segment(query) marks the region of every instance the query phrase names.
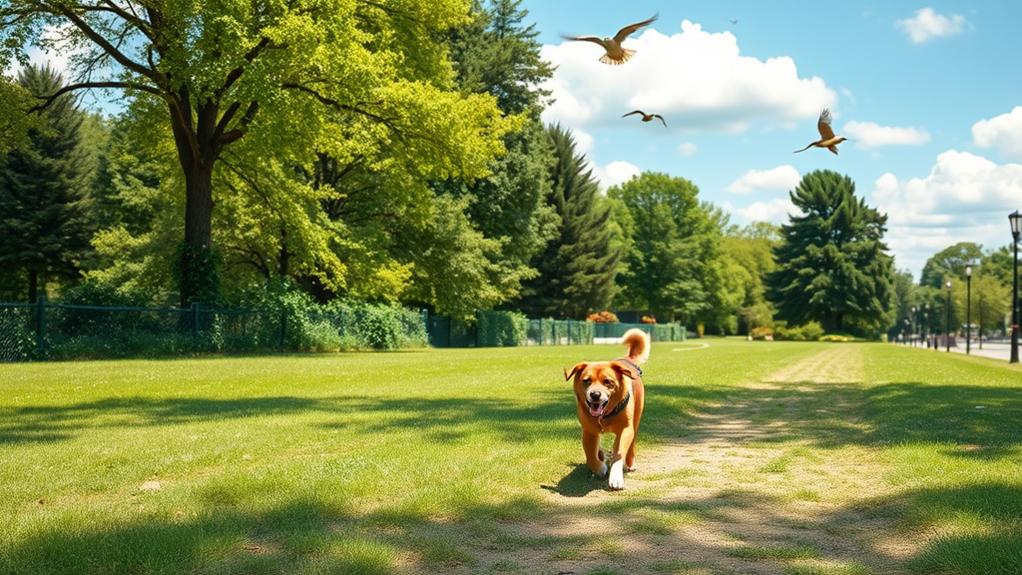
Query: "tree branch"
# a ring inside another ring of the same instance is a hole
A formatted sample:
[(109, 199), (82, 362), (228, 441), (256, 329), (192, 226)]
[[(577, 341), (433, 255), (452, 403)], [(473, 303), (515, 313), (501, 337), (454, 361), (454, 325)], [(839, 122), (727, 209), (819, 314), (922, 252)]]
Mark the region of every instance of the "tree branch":
[[(243, 74), (245, 70), (244, 66), (239, 66), (229, 72), (223, 85), (215, 93), (218, 99), (224, 95)], [(244, 55), (244, 59), (246, 63), (250, 63), (255, 60), (261, 52), (269, 46), (271, 42), (269, 38), (263, 37), (259, 42)]]
[(299, 84), (291, 83), (284, 83), (281, 88), (288, 89), (293, 89), (311, 95), (321, 103), (339, 110), (353, 112), (367, 117), (383, 124), (392, 130), (399, 139), (402, 139), (402, 133), (390, 119), (384, 117), (350, 105), (344, 104), (334, 99), (327, 97), (308, 87)]
[(106, 52), (115, 60), (129, 70), (148, 78), (159, 85), (159, 74), (154, 70), (142, 65), (128, 57), (93, 28), (69, 7), (62, 6), (58, 8), (59, 12), (67, 18), (86, 36)]
[(103, 81), (99, 82), (85, 82), (67, 85), (50, 95), (39, 97), (44, 101), (30, 109), (28, 113), (38, 112), (48, 107), (57, 99), (61, 96), (70, 92), (85, 89), (132, 89), (151, 93), (162, 97), (163, 93), (157, 88), (143, 84), (130, 82), (112, 81)]

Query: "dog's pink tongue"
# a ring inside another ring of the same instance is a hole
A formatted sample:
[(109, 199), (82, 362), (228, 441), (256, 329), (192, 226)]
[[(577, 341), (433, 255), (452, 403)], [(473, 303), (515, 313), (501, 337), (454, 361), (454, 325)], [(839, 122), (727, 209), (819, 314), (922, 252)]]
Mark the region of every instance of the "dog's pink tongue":
[(602, 415), (604, 410), (604, 407), (602, 406), (598, 408), (594, 408), (590, 406), (589, 405), (588, 409), (592, 417), (598, 417)]

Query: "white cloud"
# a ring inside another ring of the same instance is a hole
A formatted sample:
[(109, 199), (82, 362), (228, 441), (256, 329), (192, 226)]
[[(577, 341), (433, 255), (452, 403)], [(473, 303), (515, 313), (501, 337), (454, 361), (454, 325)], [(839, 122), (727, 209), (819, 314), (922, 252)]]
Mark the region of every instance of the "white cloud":
[(797, 215), (802, 213), (791, 201), (789, 196), (765, 201), (754, 202), (744, 207), (735, 207), (729, 202), (724, 202), (724, 209), (740, 218), (743, 222), (748, 223), (762, 221), (778, 224), (788, 223), (791, 215)]
[(1016, 106), (1010, 113), (1002, 114), (993, 118), (978, 121), (972, 128), (973, 141), (978, 147), (988, 148), (992, 147), (997, 149), (1006, 157), (1017, 159), (1022, 159), (1022, 106)]
[(697, 145), (691, 142), (683, 142), (676, 148), (679, 154), (684, 157), (690, 157), (696, 154), (698, 149)]
[(726, 190), (732, 193), (739, 194), (746, 194), (761, 190), (790, 190), (796, 187), (801, 179), (799, 172), (793, 166), (785, 164), (768, 170), (749, 170), (741, 177), (733, 182)]
[(1022, 164), (999, 164), (971, 153), (948, 150), (938, 156), (928, 176), (901, 180), (891, 173), (885, 173), (876, 180), (872, 194), (872, 202), (882, 211), (888, 214), (888, 243), (897, 258), (898, 268), (907, 267), (918, 274), (927, 259), (937, 251), (959, 241), (972, 241), (988, 247), (997, 247), (1010, 241), (1006, 214), (1022, 206)]
[(639, 167), (626, 161), (613, 161), (603, 166), (590, 164), (594, 175), (600, 184), (601, 189), (605, 190), (628, 181), (642, 172)]
[(592, 152), (594, 144), (594, 138), (589, 132), (576, 128), (571, 130), (572, 135), (576, 144), (575, 151), (584, 155), (588, 155)]
[(895, 25), (906, 33), (912, 42), (916, 44), (921, 44), (935, 38), (952, 36), (960, 33), (964, 30), (967, 23), (965, 17), (958, 14), (947, 16), (937, 13), (929, 6), (916, 11), (913, 17), (903, 20), (896, 21)]
[(858, 148), (869, 149), (885, 146), (896, 146), (900, 145), (917, 146), (930, 142), (930, 135), (926, 130), (912, 127), (881, 126), (873, 122), (866, 122), (850, 121), (845, 124), (843, 133), (853, 141)]
[(548, 122), (559, 121), (570, 126), (618, 123), (622, 113), (636, 109), (663, 114), (672, 129), (693, 130), (743, 131), (755, 122), (788, 126), (798, 120), (816, 117), (820, 109), (835, 104), (836, 94), (820, 77), (800, 78), (794, 60), (785, 56), (763, 60), (741, 55), (735, 36), (729, 32), (710, 33), (688, 20), (681, 22), (681, 31), (669, 36), (651, 29), (628, 41), (627, 46), (638, 51), (626, 65), (609, 66), (599, 62), (600, 48), (589, 42), (567, 42), (542, 47), (542, 57), (556, 66), (555, 75), (542, 86), (551, 91), (556, 101), (544, 111), (543, 119)]

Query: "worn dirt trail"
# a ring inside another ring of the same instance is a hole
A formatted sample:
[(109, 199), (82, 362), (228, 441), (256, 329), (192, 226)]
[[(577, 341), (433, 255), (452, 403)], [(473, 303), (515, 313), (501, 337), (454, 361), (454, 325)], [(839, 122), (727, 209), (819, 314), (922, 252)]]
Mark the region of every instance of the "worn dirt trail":
[(840, 343), (760, 379), (736, 387), (722, 403), (706, 406), (694, 419), (683, 436), (640, 450), (637, 471), (627, 475), (625, 492), (605, 492), (605, 482), (591, 481), (593, 488), (583, 493), (551, 493), (545, 497), (553, 510), (541, 522), (519, 525), (520, 534), (544, 540), (548, 548), (494, 553), (527, 573), (587, 573), (602, 565), (611, 573), (728, 573), (779, 574), (794, 566), (852, 573), (900, 573), (900, 551), (888, 519), (871, 515), (863, 503), (884, 493), (883, 464), (863, 439), (868, 430), (861, 420), (863, 361), (860, 347)]

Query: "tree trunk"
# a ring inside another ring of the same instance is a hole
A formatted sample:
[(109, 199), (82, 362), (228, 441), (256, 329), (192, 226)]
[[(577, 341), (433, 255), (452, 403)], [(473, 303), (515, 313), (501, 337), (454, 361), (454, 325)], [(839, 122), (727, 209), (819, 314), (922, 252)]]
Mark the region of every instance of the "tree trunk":
[(179, 281), (181, 306), (186, 307), (194, 302), (212, 304), (217, 297), (218, 287), (216, 263), (212, 251), (211, 235), (213, 200), (212, 195), (212, 181), (213, 167), (218, 154), (210, 124), (216, 116), (216, 109), (205, 105), (197, 115), (198, 130), (193, 126), (191, 109), (187, 93), (182, 91), (179, 103), (171, 104), (171, 122), (181, 166), (184, 174), (186, 195), (184, 241), (181, 253)]

